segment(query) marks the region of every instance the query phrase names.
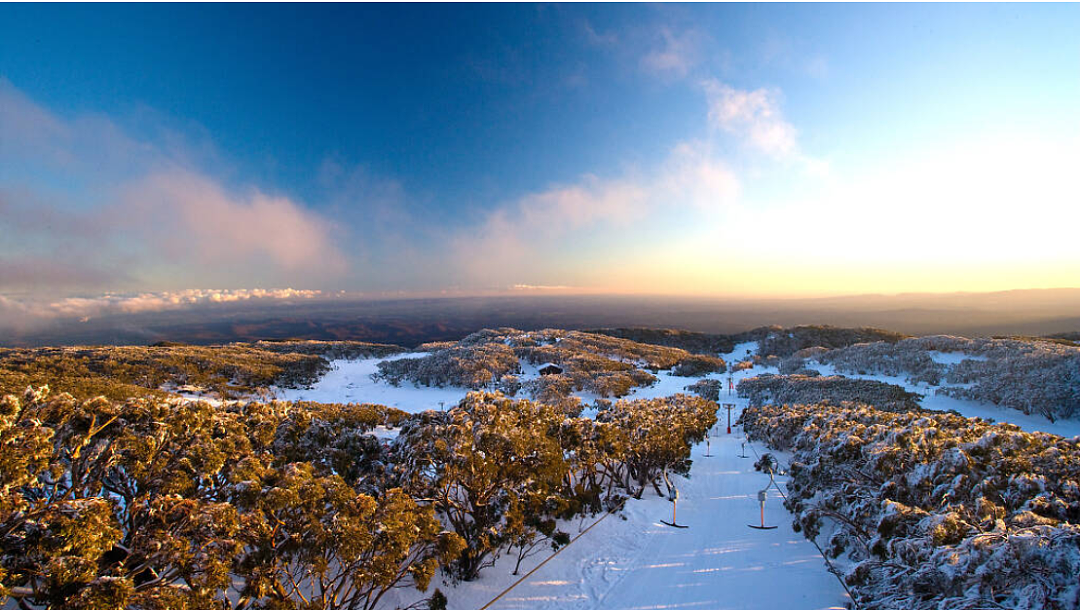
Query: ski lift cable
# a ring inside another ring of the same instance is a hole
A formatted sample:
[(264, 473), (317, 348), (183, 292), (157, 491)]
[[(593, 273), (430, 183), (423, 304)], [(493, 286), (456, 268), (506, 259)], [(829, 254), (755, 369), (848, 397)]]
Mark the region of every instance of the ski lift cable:
[[(861, 610), (858, 601), (844, 580), (841, 572), (826, 555), (815, 539), (803, 536), (813, 544), (825, 562), (828, 567), (828, 571), (833, 574), (844, 589), (848, 596), (855, 610)], [(774, 485), (786, 503), (787, 499), (786, 495), (780, 487), (775, 481), (771, 472), (770, 473), (771, 485)], [(750, 446), (754, 454), (759, 462), (760, 456), (756, 450), (752, 441), (746, 438), (746, 443)], [(745, 428), (744, 430), (744, 439), (745, 437)]]

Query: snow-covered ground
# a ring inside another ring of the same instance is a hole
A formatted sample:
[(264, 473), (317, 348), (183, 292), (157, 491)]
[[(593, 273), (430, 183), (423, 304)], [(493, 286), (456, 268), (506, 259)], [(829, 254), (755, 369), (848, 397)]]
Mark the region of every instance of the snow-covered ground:
[[(814, 546), (790, 528), (790, 518), (775, 487), (765, 505), (765, 521), (778, 529), (761, 531), (746, 527), (760, 519), (757, 492), (768, 484), (768, 477), (753, 470), (755, 446), (746, 444), (744, 460), (741, 431), (737, 426), (731, 435), (725, 434), (727, 413), (719, 412), (720, 421), (710, 441), (695, 446), (691, 478), (679, 478), (678, 523), (690, 526), (679, 530), (659, 523), (672, 518), (672, 503), (648, 490), (642, 500), (630, 500), (620, 514), (610, 515), (500, 599), (490, 608), (792, 608), (809, 609), (842, 608), (848, 597)], [(334, 368), (308, 390), (278, 390), (278, 397), (289, 400), (382, 403), (411, 412), (454, 405), (469, 391), (464, 388), (428, 388), (404, 384), (398, 388), (371, 378), (381, 358), (334, 362)], [(520, 578), (512, 575), (514, 559), (506, 556), (474, 582), (451, 585), (438, 578), (431, 584), (447, 593), (450, 609), (475, 610), (494, 598)], [(662, 397), (681, 392), (700, 378), (676, 377), (662, 370), (655, 385), (634, 390), (632, 398)], [(725, 382), (720, 401), (736, 404), (733, 421), (746, 403), (727, 389), (727, 373), (708, 376)], [(389, 604), (409, 605), (423, 596), (415, 591), (401, 590)], [(522, 564), (523, 575), (551, 555), (543, 552)], [(588, 527), (596, 518), (567, 525), (572, 536)], [(523, 364), (522, 381), (538, 376), (535, 366)], [(734, 381), (763, 372), (760, 368), (733, 374)], [(738, 346), (735, 359), (741, 359), (754, 344)], [(395, 431), (380, 431), (390, 437)]]
[(404, 358), (423, 357), (426, 353), (406, 353), (384, 358), (373, 358), (357, 360), (335, 360), (331, 363), (333, 368), (309, 389), (276, 389), (277, 397), (288, 401), (303, 400), (328, 403), (369, 403), (386, 405), (413, 413), (428, 410), (452, 409), (468, 393), (469, 389), (452, 387), (444, 388), (416, 386), (410, 383), (404, 383), (397, 387), (383, 381), (374, 381), (371, 376), (378, 371), (377, 366), (379, 362)]
[(757, 341), (751, 341), (742, 343), (735, 345), (731, 352), (720, 354), (726, 361), (731, 362), (748, 359), (752, 356), (757, 353), (759, 345)]
[(943, 352), (935, 350), (931, 350), (927, 352), (932, 360), (940, 364), (953, 365), (957, 364), (964, 360), (974, 360), (983, 361), (987, 360), (987, 356), (977, 355), (972, 355), (961, 352)]

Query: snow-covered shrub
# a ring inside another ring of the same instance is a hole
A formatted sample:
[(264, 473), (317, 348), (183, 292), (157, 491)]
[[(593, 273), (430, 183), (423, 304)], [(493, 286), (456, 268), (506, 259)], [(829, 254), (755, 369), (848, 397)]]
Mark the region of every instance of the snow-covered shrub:
[(905, 376), (910, 383), (924, 382), (930, 385), (939, 385), (947, 370), (945, 365), (934, 361), (921, 339), (906, 339), (895, 343), (881, 342), (858, 344), (839, 349), (816, 354), (816, 358), (820, 363), (833, 365), (837, 371), (852, 374), (880, 374), (892, 376)]
[(856, 402), (873, 405), (878, 408), (891, 411), (919, 410), (920, 395), (906, 391), (903, 387), (873, 380), (857, 379), (840, 376), (823, 377), (816, 375), (778, 375), (765, 374), (740, 381), (737, 388), (739, 395), (749, 399), (749, 404), (755, 406), (769, 403), (784, 404), (802, 403), (807, 404), (826, 402), (833, 404)]
[(1052, 420), (1080, 416), (1080, 348), (1047, 341), (995, 340), (976, 340), (972, 351), (986, 358), (964, 360), (950, 369), (947, 381), (971, 386), (941, 388), (939, 392), (950, 396), (988, 402), (1044, 416)]
[(255, 348), (270, 352), (316, 355), (331, 360), (343, 359), (352, 360), (377, 357), (385, 357), (407, 351), (400, 346), (356, 341), (284, 340), (278, 341), (263, 340), (250, 344)]
[(747, 435), (776, 449), (793, 452), (787, 507), (795, 514), (794, 527), (813, 539), (826, 530), (832, 532), (824, 548), (830, 556), (845, 556), (852, 562), (843, 576), (859, 606), (866, 609), (1009, 608), (1077, 609), (1080, 602), (1080, 485), (1080, 442), (953, 414), (921, 412), (892, 413), (861, 405), (839, 407), (819, 404), (751, 407), (741, 417)]
[(424, 412), (405, 423), (390, 452), (403, 488), (429, 501), (437, 512), (467, 545), (450, 568), (459, 579), (470, 580), (506, 551), (522, 559), (546, 541), (556, 543), (565, 538), (556, 528), (556, 521), (620, 505), (627, 492), (639, 497), (651, 485), (659, 490), (658, 480), (670, 472), (684, 473), (689, 469), (692, 444), (703, 440), (708, 429), (716, 423), (715, 404), (697, 397), (680, 394), (669, 398), (615, 402), (599, 412), (595, 421), (568, 414), (557, 404), (509, 398), (497, 393), (470, 392), (458, 406), (446, 413)]
[[(602, 397), (624, 397), (635, 388), (654, 384), (658, 379), (649, 372), (677, 367), (677, 374), (693, 375), (724, 370), (724, 360), (710, 356), (693, 355), (681, 349), (636, 343), (625, 339), (574, 331), (548, 330), (526, 332), (509, 328), (482, 330), (452, 344), (439, 344), (429, 355), (419, 358), (406, 358), (381, 362), (376, 377), (395, 385), (405, 382), (438, 387), (453, 385), (476, 389), (500, 390), (511, 395), (523, 390), (533, 399), (547, 402), (564, 400), (576, 391), (592, 392)], [(519, 378), (522, 362), (535, 365), (553, 363), (562, 368), (564, 372), (522, 382)]]
[(808, 367), (805, 359), (797, 356), (793, 356), (784, 358), (779, 361), (778, 370), (779, 374), (784, 375), (793, 375), (816, 376), (821, 374), (819, 372)]
[(726, 366), (724, 360), (716, 357), (703, 355), (691, 355), (678, 363), (671, 371), (671, 375), (688, 377), (695, 376), (702, 376), (712, 373), (722, 373), (726, 371)]
[(452, 385), (476, 389), (493, 388), (504, 375), (519, 372), (520, 367), (518, 359), (512, 348), (500, 342), (479, 343), (475, 342), (465, 343), (469, 336), (458, 345), (435, 351), (421, 358), (405, 358), (379, 362), (377, 376), (396, 386), (406, 380), (419, 385), (441, 387)]
[(522, 388), (522, 383), (517, 376), (508, 374), (501, 377), (498, 383), (498, 389), (506, 395), (511, 397), (516, 395)]
[(650, 483), (661, 496), (658, 480), (669, 472), (684, 474), (689, 473), (692, 444), (703, 441), (707, 432), (717, 421), (716, 404), (696, 396), (677, 394), (670, 397), (653, 399), (621, 400), (597, 415), (596, 422), (613, 424), (625, 435), (626, 445), (623, 459), (627, 473), (626, 487), (631, 490), (636, 482), (637, 488), (635, 494), (638, 498)]
[(720, 392), (723, 384), (720, 380), (714, 379), (703, 379), (683, 388), (706, 399), (715, 402), (719, 401)]
[(764, 357), (770, 356), (785, 357), (790, 356), (801, 350), (814, 347), (834, 349), (860, 343), (873, 342), (885, 342), (894, 343), (907, 335), (874, 328), (843, 328), (824, 325), (807, 325), (785, 328), (776, 326), (759, 328), (745, 333), (759, 342), (757, 355)]
[(588, 334), (597, 334), (626, 339), (640, 343), (678, 348), (697, 354), (708, 354), (727, 353), (733, 350), (736, 343), (736, 336), (730, 335), (709, 334), (683, 330), (671, 329), (631, 328), (611, 328), (607, 329), (587, 330)]
[[(912, 383), (924, 382), (936, 386), (944, 381), (950, 384), (964, 384), (965, 387), (942, 387), (937, 392), (953, 397), (987, 402), (1055, 419), (1080, 417), (1080, 348), (1058, 342), (1029, 339), (971, 339), (947, 336), (929, 336), (902, 340), (894, 344), (882, 342), (856, 345), (836, 350), (820, 352), (813, 356), (820, 362), (833, 365), (840, 372), (863, 374), (872, 373), (906, 377)], [(933, 352), (960, 353), (968, 357), (951, 366), (934, 361)]]

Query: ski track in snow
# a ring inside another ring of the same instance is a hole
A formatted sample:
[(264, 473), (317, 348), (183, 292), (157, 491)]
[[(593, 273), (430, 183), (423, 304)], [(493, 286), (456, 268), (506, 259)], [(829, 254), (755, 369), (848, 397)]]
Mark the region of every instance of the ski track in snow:
[[(726, 433), (727, 412), (722, 407), (709, 442), (693, 447), (693, 465), (690, 478), (675, 477), (680, 491), (676, 521), (689, 529), (675, 529), (659, 523), (672, 517), (672, 504), (648, 488), (641, 500), (629, 500), (621, 513), (611, 515), (491, 606), (492, 609), (648, 610), (659, 609), (812, 609), (843, 608), (849, 597), (813, 545), (791, 529), (791, 519), (776, 488), (770, 489), (765, 506), (765, 522), (778, 528), (764, 531), (746, 527), (760, 520), (757, 492), (768, 484), (767, 476), (752, 469), (757, 455), (767, 450), (758, 444), (746, 443), (746, 459), (739, 457), (743, 439), (739, 426)], [(413, 412), (452, 407), (470, 391), (465, 388), (396, 387), (370, 379), (382, 358), (334, 362), (334, 368), (309, 389), (277, 391), (280, 399), (379, 403)], [(385, 602), (404, 607), (427, 596), (437, 587), (447, 593), (449, 610), (476, 610), (521, 578), (512, 575), (515, 559), (505, 556), (473, 582), (454, 584), (437, 575), (426, 593), (397, 589)], [(934, 387), (907, 383), (903, 377), (847, 374), (851, 377), (880, 380), (925, 395), (922, 406), (1014, 423), (1028, 430), (1041, 430), (1067, 436), (1080, 435), (1080, 421), (1053, 422), (1010, 409), (934, 395)], [(637, 389), (627, 398), (653, 398), (676, 394), (700, 378), (675, 377), (662, 370), (655, 385)], [(729, 392), (726, 373), (705, 376), (723, 381), (720, 403), (734, 403), (733, 423), (747, 402)], [(724, 357), (730, 362), (745, 358), (748, 350), (756, 351), (756, 342), (741, 344)], [(734, 381), (764, 373), (777, 373), (776, 368), (757, 368), (732, 374)], [(522, 562), (521, 574), (527, 573), (551, 554), (543, 552)], [(562, 526), (572, 536), (592, 524), (598, 516)], [(934, 353), (934, 360), (951, 365), (965, 358), (958, 354)], [(523, 363), (522, 381), (538, 376), (537, 367)], [(826, 375), (836, 373), (832, 367), (811, 361), (808, 365)], [(394, 431), (379, 430), (380, 436), (393, 437)], [(579, 394), (588, 405), (595, 396)], [(411, 353), (392, 357), (419, 357), (425, 354)], [(777, 484), (784, 486), (787, 478), (777, 476)], [(783, 463), (788, 457), (773, 451)], [(713, 457), (704, 457), (708, 446)]]

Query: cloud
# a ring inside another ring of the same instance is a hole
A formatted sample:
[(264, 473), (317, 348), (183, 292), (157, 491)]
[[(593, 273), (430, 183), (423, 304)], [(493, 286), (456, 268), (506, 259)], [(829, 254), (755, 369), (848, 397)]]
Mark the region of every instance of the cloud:
[(703, 59), (708, 38), (698, 30), (688, 29), (677, 33), (668, 27), (662, 27), (658, 32), (659, 46), (653, 48), (641, 58), (641, 67), (649, 72), (667, 77), (685, 78)]
[(38, 256), (29, 256), (7, 257), (0, 255), (0, 288), (8, 290), (30, 290), (64, 288), (99, 288), (129, 280), (120, 270), (102, 268), (92, 264), (83, 264), (76, 260), (59, 260)]
[(344, 258), (334, 245), (331, 237), (332, 227), (330, 222), (286, 197), (268, 195), (254, 189), (244, 195), (229, 194), (221, 185), (203, 175), (182, 169), (177, 169), (147, 176), (125, 187), (121, 196), (119, 223), (125, 223), (151, 245), (162, 248), (172, 260), (187, 264), (218, 265), (270, 264), (285, 271), (308, 271), (323, 276), (339, 275), (344, 269)]
[(10, 83), (7, 79), (0, 76), (0, 134), (4, 134), (0, 141), (0, 158), (13, 157), (19, 154), (31, 154), (45, 157), (52, 163), (62, 163), (68, 160), (64, 152), (65, 144), (71, 137), (71, 131), (66, 124), (38, 105)]
[(750, 147), (771, 156), (779, 158), (792, 156), (798, 152), (797, 131), (783, 116), (780, 106), (780, 94), (778, 90), (761, 88), (752, 91), (736, 89), (713, 78), (702, 82), (708, 98), (710, 123), (716, 128), (739, 137)]
[(566, 268), (580, 264), (574, 254), (599, 236), (623, 235), (629, 243), (631, 236), (667, 214), (704, 213), (719, 217), (737, 200), (741, 182), (724, 161), (715, 157), (703, 143), (685, 142), (675, 147), (658, 167), (648, 172), (629, 171), (613, 179), (584, 174), (577, 183), (553, 186), (543, 191), (526, 195), (493, 210), (478, 227), (472, 227), (453, 236), (451, 242), (455, 270), (464, 275), (462, 281), (487, 287), (501, 285), (557, 285), (544, 278), (580, 275), (581, 269)]
[(0, 234), (0, 258), (6, 265), (0, 276), (0, 290), (74, 291), (89, 288), (125, 289), (159, 288), (208, 283), (312, 284), (336, 279), (347, 271), (346, 257), (337, 244), (339, 233), (333, 221), (293, 197), (269, 193), (253, 185), (230, 186), (214, 174), (212, 147), (205, 143), (194, 144), (149, 110), (138, 113), (142, 133), (154, 133), (153, 137), (139, 137), (104, 115), (59, 116), (40, 106), (6, 80), (0, 79)]
[(93, 297), (68, 297), (45, 304), (42, 310), (58, 317), (86, 318), (111, 313), (138, 313), (171, 310), (201, 305), (253, 301), (279, 301), (308, 300), (324, 296), (321, 290), (278, 289), (193, 289), (129, 295), (117, 295), (109, 294)]
[(613, 32), (607, 32), (601, 33), (597, 31), (590, 21), (583, 18), (580, 22), (580, 27), (587, 43), (593, 46), (602, 47), (612, 47), (619, 44), (620, 39), (617, 33)]
[(60, 320), (79, 320), (84, 322), (97, 317), (115, 314), (131, 314), (189, 309), (216, 304), (245, 302), (282, 303), (335, 297), (340, 295), (327, 293), (317, 290), (284, 288), (280, 289), (192, 289), (173, 291), (120, 294), (109, 293), (86, 297), (67, 297), (52, 299), (29, 296), (17, 298), (0, 295), (0, 328), (23, 330), (38, 328)]
[(17, 300), (0, 295), (0, 328), (9, 332), (18, 329), (23, 329), (35, 327), (40, 325), (41, 314), (33, 308)]

